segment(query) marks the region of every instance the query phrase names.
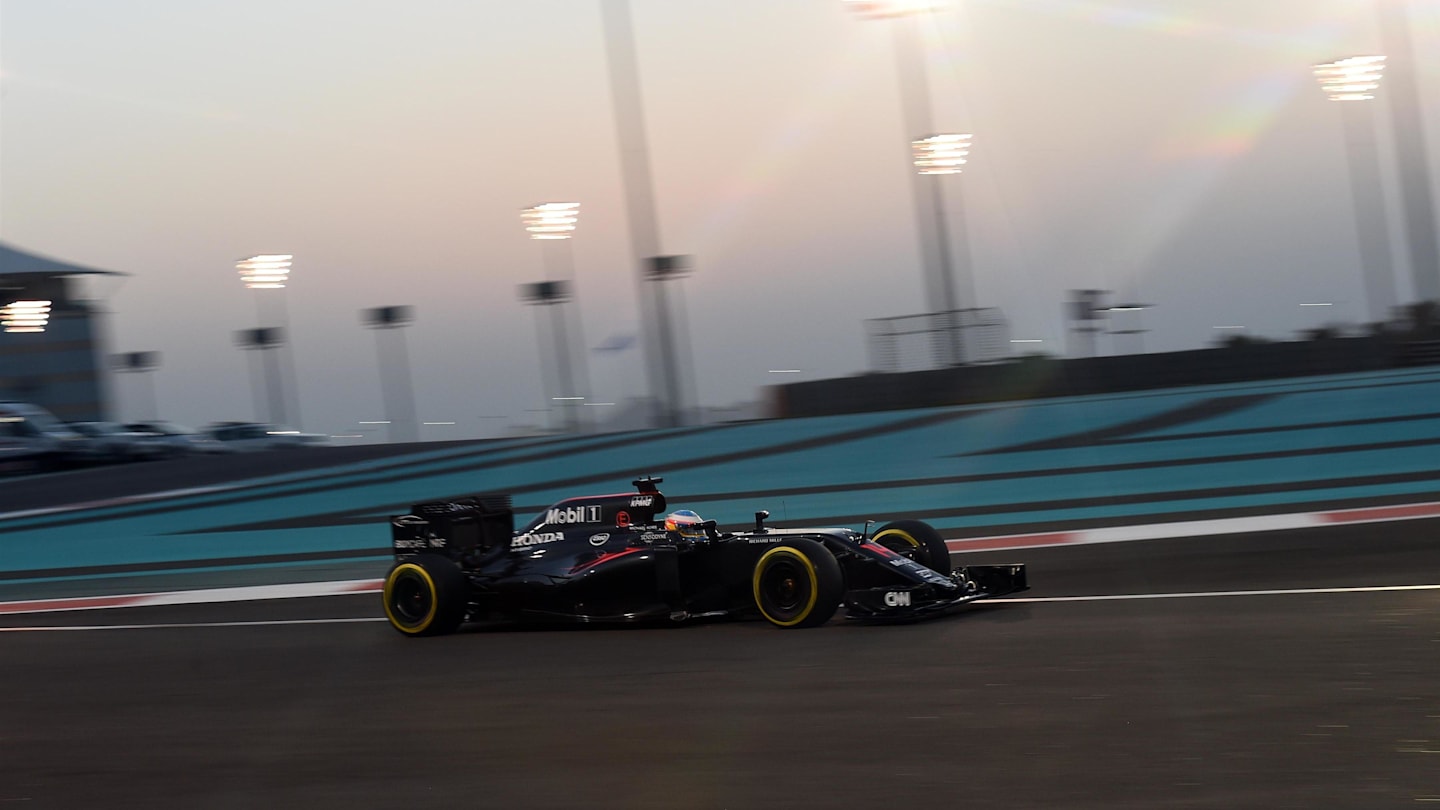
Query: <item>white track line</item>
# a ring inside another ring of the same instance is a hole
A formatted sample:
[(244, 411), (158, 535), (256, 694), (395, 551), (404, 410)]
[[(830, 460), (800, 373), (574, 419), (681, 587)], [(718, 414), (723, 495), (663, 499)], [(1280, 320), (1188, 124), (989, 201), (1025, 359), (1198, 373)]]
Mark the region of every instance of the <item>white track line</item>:
[(1003, 597), (993, 600), (988, 604), (1011, 603), (1093, 602), (1227, 597), (1274, 596), (1392, 592), (1440, 590), (1440, 584), (1422, 585), (1346, 587), (1342, 588), (1315, 588), (1238, 591), (1193, 592), (1047, 597)]

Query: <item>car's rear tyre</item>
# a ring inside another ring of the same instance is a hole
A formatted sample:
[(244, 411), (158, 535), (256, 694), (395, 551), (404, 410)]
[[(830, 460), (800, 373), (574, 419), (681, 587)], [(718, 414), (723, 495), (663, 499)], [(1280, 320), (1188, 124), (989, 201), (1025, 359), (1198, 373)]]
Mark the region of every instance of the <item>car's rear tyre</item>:
[(901, 520), (889, 523), (881, 527), (872, 538), (872, 541), (913, 560), (945, 576), (949, 576), (952, 571), (948, 548), (944, 540), (934, 528), (925, 522), (916, 520)]
[(756, 563), (752, 575), (752, 587), (755, 604), (764, 618), (775, 626), (785, 628), (807, 628), (822, 625), (831, 619), (844, 597), (844, 580), (839, 564), (831, 553), (819, 542), (802, 538), (795, 538), (769, 548)]
[(406, 636), (432, 636), (453, 633), (464, 620), (467, 607), (467, 581), (461, 570), (448, 558), (435, 554), (422, 554), (395, 562), (384, 581), (383, 596), (385, 612), (392, 627)]

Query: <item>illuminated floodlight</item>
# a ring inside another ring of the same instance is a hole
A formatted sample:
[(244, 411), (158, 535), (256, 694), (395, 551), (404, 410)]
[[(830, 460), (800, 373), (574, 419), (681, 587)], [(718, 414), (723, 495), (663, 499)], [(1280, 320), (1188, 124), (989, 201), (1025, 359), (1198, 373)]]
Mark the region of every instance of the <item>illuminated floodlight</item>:
[(846, 8), (865, 19), (879, 19), (892, 18), (928, 12), (941, 8), (944, 4), (933, 0), (842, 0)]
[(1381, 55), (1351, 57), (1315, 66), (1314, 72), (1323, 90), (1331, 101), (1361, 101), (1373, 99), (1375, 90), (1379, 87), (1386, 57)]
[(0, 324), (6, 333), (35, 333), (44, 332), (50, 316), (52, 300), (24, 300), (13, 302), (0, 308)]
[(277, 289), (285, 287), (290, 271), (292, 255), (268, 254), (254, 256), (237, 262), (236, 267), (246, 287), (252, 289)]
[(958, 174), (962, 172), (970, 151), (972, 134), (937, 134), (912, 142), (914, 163), (920, 175), (939, 175)]
[(562, 240), (571, 238), (577, 226), (579, 203), (565, 202), (541, 203), (523, 210), (521, 216), (530, 238), (538, 240)]

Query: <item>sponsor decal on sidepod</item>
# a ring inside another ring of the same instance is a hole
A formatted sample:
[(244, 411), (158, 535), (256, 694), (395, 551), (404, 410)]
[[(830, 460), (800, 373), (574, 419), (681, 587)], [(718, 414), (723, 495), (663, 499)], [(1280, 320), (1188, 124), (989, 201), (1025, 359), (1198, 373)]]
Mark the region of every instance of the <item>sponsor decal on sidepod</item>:
[(519, 535), (512, 539), (510, 546), (511, 549), (517, 549), (556, 542), (563, 539), (563, 533), (555, 532), (544, 532)]

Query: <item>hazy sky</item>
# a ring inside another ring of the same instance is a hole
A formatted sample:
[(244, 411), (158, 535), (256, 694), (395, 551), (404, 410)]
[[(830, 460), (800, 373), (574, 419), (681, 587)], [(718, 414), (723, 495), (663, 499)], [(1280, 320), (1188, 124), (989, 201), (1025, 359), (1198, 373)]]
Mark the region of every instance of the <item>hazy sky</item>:
[[(133, 275), (106, 288), (114, 351), (160, 350), (159, 400), (168, 417), (194, 424), (254, 416), (246, 362), (232, 335), (256, 321), (255, 295), (241, 288), (233, 262), (259, 252), (294, 253), (294, 280), (287, 292), (306, 428), (336, 433), (381, 416), (374, 337), (360, 327), (361, 308), (402, 303), (417, 308), (409, 336), (421, 418), (461, 423), (425, 431), (426, 438), (496, 435), (543, 405), (533, 311), (517, 302), (516, 285), (543, 277), (541, 246), (524, 238), (518, 210), (539, 201), (578, 200), (583, 208), (573, 252), (587, 342), (637, 331), (637, 287), (627, 234), (599, 5), (601, 0), (0, 0), (0, 239), (20, 248)], [(1003, 309), (1013, 337), (1041, 339), (1040, 351), (1065, 353), (1061, 306), (1069, 288), (1100, 287), (1157, 305), (1143, 316), (1147, 351), (1207, 346), (1222, 323), (1277, 338), (1327, 319), (1364, 318), (1339, 111), (1317, 90), (1309, 65), (1379, 48), (1373, 3), (1389, 0), (956, 0), (925, 22), (935, 128), (976, 133), (971, 171), (945, 180), (948, 195), (963, 195), (980, 304)], [(837, 0), (632, 0), (663, 250), (696, 257), (684, 294), (702, 404), (752, 401), (775, 367), (801, 369), (803, 380), (865, 371), (864, 320), (925, 310), (891, 23), (855, 19)], [(1410, 1), (1423, 96), (1440, 99), (1440, 1)], [(644, 386), (643, 359), (636, 351), (590, 359), (596, 397), (616, 401)], [(1386, 107), (1376, 103), (1398, 260), (1402, 259)], [(1440, 158), (1440, 102), (1426, 109), (1432, 164)], [(123, 387), (120, 416), (133, 415), (136, 391)], [(1298, 304), (1334, 300), (1325, 311)]]

